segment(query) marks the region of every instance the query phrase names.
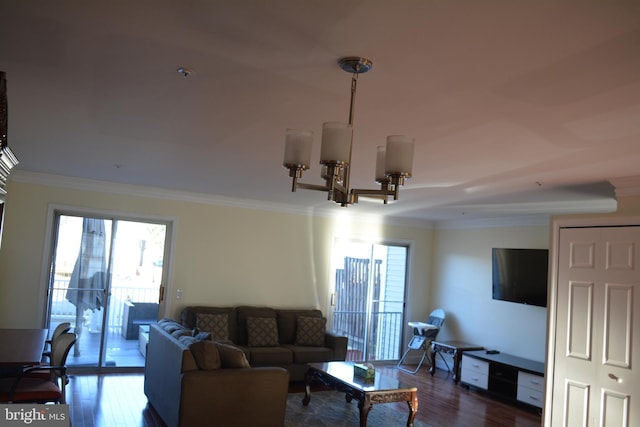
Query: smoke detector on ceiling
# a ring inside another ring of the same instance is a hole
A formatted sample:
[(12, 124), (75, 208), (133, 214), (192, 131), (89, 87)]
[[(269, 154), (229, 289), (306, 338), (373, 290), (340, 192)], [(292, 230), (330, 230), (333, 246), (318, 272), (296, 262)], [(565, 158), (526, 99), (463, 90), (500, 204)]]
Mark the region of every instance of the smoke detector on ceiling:
[(185, 78), (189, 77), (193, 72), (194, 71), (190, 69), (185, 67), (180, 67), (176, 70), (178, 74), (179, 74)]

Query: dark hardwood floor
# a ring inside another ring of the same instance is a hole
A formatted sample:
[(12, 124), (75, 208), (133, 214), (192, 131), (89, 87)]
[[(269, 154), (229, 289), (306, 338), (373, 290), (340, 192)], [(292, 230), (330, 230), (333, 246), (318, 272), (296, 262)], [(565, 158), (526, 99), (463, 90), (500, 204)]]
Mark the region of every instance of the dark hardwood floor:
[[(541, 423), (541, 416), (534, 411), (507, 404), (478, 392), (455, 384), (446, 371), (438, 370), (432, 378), (424, 366), (415, 376), (398, 370), (393, 365), (377, 367), (380, 372), (395, 376), (418, 387), (419, 400), (418, 419), (435, 427), (539, 427)], [(72, 427), (165, 427), (153, 409), (148, 407), (146, 398), (143, 392), (143, 374), (102, 374), (100, 375), (76, 375), (71, 378), (68, 388), (67, 400), (70, 406)], [(406, 404), (389, 404), (398, 405), (406, 412)], [(295, 392), (302, 388), (297, 386)]]

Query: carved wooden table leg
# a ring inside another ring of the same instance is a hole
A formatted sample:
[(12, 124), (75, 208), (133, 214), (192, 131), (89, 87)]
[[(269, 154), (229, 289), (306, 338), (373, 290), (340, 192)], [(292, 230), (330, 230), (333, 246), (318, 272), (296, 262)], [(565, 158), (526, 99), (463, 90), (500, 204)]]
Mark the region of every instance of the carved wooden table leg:
[(415, 391), (411, 393), (411, 400), (407, 402), (410, 411), (409, 416), (407, 422), (407, 427), (413, 427), (414, 423), (414, 420), (417, 413), (418, 407), (418, 402), (417, 391)]
[(359, 402), (358, 404), (360, 415), (360, 427), (366, 427), (368, 414), (371, 409), (372, 406), (370, 400), (368, 396), (364, 396)]

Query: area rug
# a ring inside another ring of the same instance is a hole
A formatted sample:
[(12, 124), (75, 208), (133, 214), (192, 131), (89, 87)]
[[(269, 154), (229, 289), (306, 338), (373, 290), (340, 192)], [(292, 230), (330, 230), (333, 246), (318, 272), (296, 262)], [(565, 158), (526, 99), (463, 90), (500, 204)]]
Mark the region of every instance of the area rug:
[[(285, 427), (359, 427), (359, 418), (358, 401), (352, 400), (349, 404), (345, 399), (345, 394), (334, 391), (322, 391), (311, 394), (311, 401), (307, 407), (302, 404), (303, 393), (292, 393), (288, 394), (285, 422)], [(367, 427), (405, 427), (409, 412), (408, 406), (404, 404), (391, 404), (374, 404), (367, 418)], [(414, 427), (429, 427), (431, 426), (414, 419)]]

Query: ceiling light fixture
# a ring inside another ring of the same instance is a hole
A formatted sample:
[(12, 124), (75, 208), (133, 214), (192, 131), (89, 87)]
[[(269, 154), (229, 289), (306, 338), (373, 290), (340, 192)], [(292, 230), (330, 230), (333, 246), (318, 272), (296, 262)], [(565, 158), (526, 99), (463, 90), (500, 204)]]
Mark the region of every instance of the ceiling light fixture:
[(298, 182), (304, 170), (309, 169), (313, 132), (299, 129), (287, 129), (283, 166), (289, 170), (289, 175), (292, 179), (292, 193), (298, 188), (328, 192), (328, 198), (344, 207), (357, 203), (360, 196), (381, 199), (386, 204), (390, 196), (397, 201), (400, 186), (404, 185), (404, 181), (412, 176), (414, 139), (404, 135), (387, 136), (386, 146), (377, 146), (375, 179), (380, 185), (380, 189), (349, 189), (352, 148), (354, 105), (358, 75), (369, 71), (372, 67), (372, 60), (360, 57), (344, 57), (337, 62), (344, 71), (352, 73), (350, 108), (348, 123), (328, 122), (323, 124), (320, 164), (322, 165), (321, 176), (325, 181), (325, 185), (317, 185)]

